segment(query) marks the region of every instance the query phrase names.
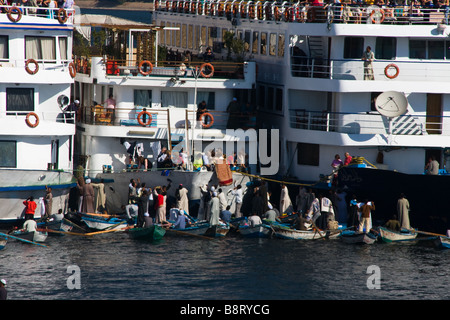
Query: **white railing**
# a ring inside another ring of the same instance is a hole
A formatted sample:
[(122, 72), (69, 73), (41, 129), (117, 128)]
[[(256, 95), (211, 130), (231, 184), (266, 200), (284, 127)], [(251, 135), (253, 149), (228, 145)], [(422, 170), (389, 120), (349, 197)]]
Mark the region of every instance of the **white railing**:
[(363, 23), (386, 24), (425, 24), (448, 23), (449, 17), (449, 7), (435, 8), (427, 8), (413, 5), (401, 4), (407, 1), (398, 1), (398, 6), (384, 6), (379, 7), (368, 4), (359, 5), (347, 4), (331, 4), (315, 6), (307, 4), (265, 1), (224, 1), (218, 0), (206, 1), (161, 1), (155, 0), (154, 10), (187, 14), (203, 15), (221, 17), (286, 22), (309, 23)]
[(32, 16), (54, 20), (58, 20), (59, 24), (73, 24), (74, 20), (75, 10), (72, 8), (51, 8), (44, 6), (40, 5), (36, 6), (27, 6), (19, 5), (12, 4), (14, 5), (0, 5), (0, 14), (6, 15), (11, 22), (16, 23), (20, 22), (23, 16)]
[[(435, 60), (420, 60), (416, 61), (394, 60), (376, 60), (372, 62), (372, 67), (374, 75), (374, 80), (379, 81), (405, 80), (408, 81), (437, 81), (450, 82), (450, 63), (446, 60), (437, 61)], [(304, 57), (299, 57), (291, 56), (291, 76), (296, 77), (321, 78), (340, 80), (364, 80), (364, 70), (363, 61), (359, 59), (311, 59)]]
[(349, 113), (309, 111), (304, 109), (290, 109), (289, 112), (290, 127), (300, 129), (343, 133), (350, 134), (383, 134), (390, 133), (396, 135), (420, 135), (437, 134), (446, 136), (450, 136), (450, 117), (446, 116), (429, 116), (423, 115), (407, 114), (394, 118), (390, 121), (385, 117), (381, 116), (378, 112), (354, 113)]

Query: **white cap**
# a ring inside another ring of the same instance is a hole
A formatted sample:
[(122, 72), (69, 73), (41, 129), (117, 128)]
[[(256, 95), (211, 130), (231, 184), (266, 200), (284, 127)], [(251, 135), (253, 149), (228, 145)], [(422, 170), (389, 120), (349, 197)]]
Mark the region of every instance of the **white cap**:
[(74, 103), (79, 104), (81, 102), (79, 100), (75, 100)]
[(1, 279), (0, 282), (3, 283), (4, 287), (5, 286), (7, 285), (7, 281), (5, 279)]
[(85, 183), (89, 184), (90, 182), (91, 184), (91, 179), (86, 179)]

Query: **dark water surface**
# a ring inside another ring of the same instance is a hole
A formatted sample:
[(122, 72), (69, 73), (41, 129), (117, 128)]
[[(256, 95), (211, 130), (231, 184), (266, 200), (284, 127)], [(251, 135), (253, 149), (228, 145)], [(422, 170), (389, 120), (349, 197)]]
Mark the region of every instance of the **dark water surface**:
[[(86, 237), (74, 236), (48, 237), (45, 248), (11, 239), (0, 255), (0, 277), (8, 280), (8, 298), (22, 300), (117, 300), (223, 300), (302, 300), (306, 299), (345, 300), (369, 300), (373, 299), (406, 300), (416, 299), (435, 300), (448, 299), (450, 274), (448, 266), (450, 259), (450, 251), (438, 250), (424, 242), (416, 245), (376, 243), (372, 245), (350, 245), (337, 240), (294, 241), (277, 239), (245, 239), (236, 235), (221, 239), (208, 240), (191, 237), (166, 237), (157, 245), (130, 239), (125, 231)], [(67, 279), (73, 275), (70, 266), (76, 266), (80, 269), (81, 289), (68, 289)], [(371, 266), (379, 267), (380, 289), (368, 289), (368, 280), (374, 273), (367, 270)]]

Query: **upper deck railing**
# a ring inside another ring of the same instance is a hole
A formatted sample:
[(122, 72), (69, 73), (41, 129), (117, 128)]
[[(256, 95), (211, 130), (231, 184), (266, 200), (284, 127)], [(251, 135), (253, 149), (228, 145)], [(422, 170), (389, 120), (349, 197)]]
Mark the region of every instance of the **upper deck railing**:
[(44, 5), (38, 5), (34, 6), (30, 5), (22, 5), (13, 3), (12, 5), (4, 5), (2, 0), (0, 2), (0, 14), (5, 14), (10, 22), (16, 23), (20, 22), (24, 16), (31, 16), (43, 18), (53, 20), (57, 20), (61, 25), (66, 24), (73, 24), (75, 12), (74, 8), (50, 8)]
[(172, 12), (207, 16), (224, 17), (229, 19), (236, 18), (266, 21), (308, 23), (363, 23), (386, 24), (425, 24), (448, 23), (450, 8), (446, 6), (429, 8), (414, 4), (408, 5), (388, 5), (375, 6), (367, 1), (360, 5), (347, 3), (335, 4), (314, 3), (302, 2), (295, 3), (266, 1), (192, 1), (174, 1), (170, 0), (162, 1), (155, 0), (154, 11)]

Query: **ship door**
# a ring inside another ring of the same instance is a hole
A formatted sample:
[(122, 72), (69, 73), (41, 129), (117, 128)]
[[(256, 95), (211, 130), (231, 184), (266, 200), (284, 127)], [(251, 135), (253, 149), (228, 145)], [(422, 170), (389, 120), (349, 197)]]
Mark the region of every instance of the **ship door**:
[(52, 140), (51, 145), (51, 168), (55, 170), (58, 169), (59, 147), (59, 140)]
[(442, 94), (427, 94), (427, 102), (426, 125), (426, 129), (428, 134), (442, 134)]

